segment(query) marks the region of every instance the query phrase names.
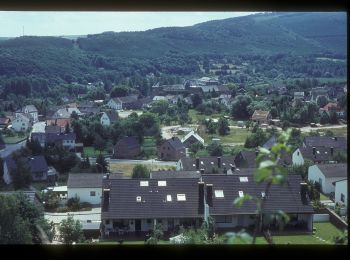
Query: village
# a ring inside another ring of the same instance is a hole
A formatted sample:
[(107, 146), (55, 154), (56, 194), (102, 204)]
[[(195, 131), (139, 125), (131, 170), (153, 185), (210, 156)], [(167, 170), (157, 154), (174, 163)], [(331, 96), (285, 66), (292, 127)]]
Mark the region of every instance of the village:
[[(118, 87), (103, 99), (90, 99), (86, 94), (62, 98), (61, 105), (47, 108), (45, 113), (32, 104), (18, 104), (17, 111), (5, 110), (0, 119), (0, 155), (3, 167), (0, 194), (12, 194), (20, 190), (32, 201), (43, 206), (45, 210), (45, 219), (54, 223), (57, 228), (62, 220), (70, 216), (81, 223), (85, 238), (96, 243), (144, 243), (161, 226), (163, 236), (159, 243), (181, 243), (183, 228), (198, 228), (210, 218), (219, 237), (227, 232), (238, 232), (243, 229), (253, 233), (255, 226), (256, 206), (250, 200), (237, 207), (233, 202), (238, 198), (246, 198), (246, 193), (265, 202), (265, 210), (274, 213), (281, 210), (288, 215), (289, 221), (285, 223), (277, 216), (264, 220), (258, 238), (259, 243), (266, 244), (269, 238), (262, 227), (267, 227), (277, 243), (304, 244), (329, 244), (334, 237), (347, 228), (347, 114), (346, 107), (347, 85), (329, 86), (325, 84), (302, 91), (296, 91), (281, 85), (270, 85), (257, 91), (242, 84), (234, 85), (224, 84), (215, 77), (203, 77), (196, 79), (184, 79), (182, 84), (163, 85), (158, 82), (153, 85), (149, 95), (128, 92)], [(257, 182), (255, 176), (262, 166), (259, 162), (261, 153), (274, 154), (278, 146), (282, 144), (281, 137), (289, 128), (290, 136), (286, 143), (291, 151), (282, 150), (275, 160), (275, 166), (288, 172), (285, 184), (273, 184), (267, 195), (264, 183)], [(287, 119), (287, 114), (302, 110), (298, 119)], [(98, 84), (88, 83), (86, 89), (98, 88)], [(282, 113), (278, 108), (282, 106), (292, 110)], [(61, 243), (56, 233), (53, 243)], [(260, 105), (273, 102), (273, 107)], [(315, 120), (310, 123), (306, 120), (312, 116)]]

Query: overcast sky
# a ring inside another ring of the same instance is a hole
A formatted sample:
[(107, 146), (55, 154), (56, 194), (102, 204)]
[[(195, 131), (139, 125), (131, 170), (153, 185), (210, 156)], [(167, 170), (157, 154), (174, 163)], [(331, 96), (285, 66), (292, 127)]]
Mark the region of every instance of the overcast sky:
[(106, 31), (113, 31), (117, 32), (124, 31), (141, 31), (154, 28), (172, 26), (188, 26), (207, 21), (234, 17), (252, 14), (254, 12), (36, 12), (20, 12), (0, 11), (0, 37), (17, 37), (22, 35), (22, 30), (24, 25), (24, 35), (31, 35), (48, 36), (57, 35), (82, 35), (100, 33)]

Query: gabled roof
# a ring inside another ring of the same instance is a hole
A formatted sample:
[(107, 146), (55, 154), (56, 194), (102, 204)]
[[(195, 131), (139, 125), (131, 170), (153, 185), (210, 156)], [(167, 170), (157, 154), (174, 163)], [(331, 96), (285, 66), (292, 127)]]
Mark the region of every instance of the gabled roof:
[(10, 118), (3, 117), (5, 118), (0, 118), (0, 125), (5, 125), (9, 124), (11, 120), (10, 119)]
[(124, 137), (122, 138), (117, 142), (116, 147), (120, 146), (121, 145), (127, 146), (129, 150), (130, 149), (141, 147), (140, 146), (139, 140), (135, 137)]
[(107, 116), (111, 122), (114, 122), (118, 119), (118, 115), (116, 111), (112, 110), (104, 112)]
[(72, 108), (69, 107), (65, 108), (61, 108), (56, 111), (53, 116), (55, 118), (70, 118), (72, 113), (75, 112), (78, 114), (76, 115), (80, 115), (82, 114), (78, 108)]
[(67, 185), (68, 189), (75, 188), (102, 188), (102, 182), (103, 176), (102, 174), (86, 173), (73, 173), (69, 174)]
[(70, 125), (72, 120), (71, 118), (58, 118), (56, 119), (50, 119), (46, 120), (46, 124), (47, 126), (52, 125), (57, 125), (62, 127), (62, 128), (66, 126), (68, 122), (69, 126)]
[(256, 168), (256, 151), (242, 151), (238, 153), (235, 158), (235, 162), (238, 168)]
[[(306, 159), (313, 161), (332, 161), (334, 160), (332, 155), (331, 154), (331, 149), (327, 147), (316, 147), (316, 152), (314, 156), (313, 152), (313, 148), (311, 147), (305, 147), (307, 148), (302, 147), (298, 149), (300, 150), (300, 152), (305, 160)], [(339, 152), (345, 152), (345, 149), (335, 148), (333, 150), (333, 155), (335, 155)]]
[(49, 126), (45, 126), (45, 133), (53, 133), (57, 134), (61, 133), (62, 129), (62, 127), (57, 125), (47, 125)]
[(308, 136), (304, 138), (303, 142), (306, 146), (307, 147), (325, 147), (329, 148), (331, 147), (338, 148), (347, 149), (347, 141), (346, 137), (338, 137), (320, 136)]
[(130, 95), (128, 96), (113, 98), (114, 101), (122, 103), (132, 103), (137, 101), (137, 96), (135, 95)]
[[(33, 157), (28, 157), (27, 160), (30, 167), (31, 173), (39, 172), (43, 172), (48, 171), (48, 166), (47, 164), (44, 156), (31, 156)], [(17, 168), (16, 163), (12, 157), (11, 155), (7, 157), (6, 157), (5, 161), (9, 170), (10, 171)]]
[(25, 110), (29, 111), (27, 112), (29, 113), (34, 112), (38, 112), (37, 108), (33, 105), (27, 105), (25, 106), (15, 112), (20, 112), (25, 113)]
[(347, 177), (347, 165), (346, 163), (342, 163), (340, 164), (318, 164), (316, 165), (324, 175), (326, 178), (339, 177)]
[(271, 149), (271, 148), (277, 141), (277, 139), (275, 135), (272, 135), (269, 139), (269, 140), (264, 143), (262, 147), (267, 149)]
[(189, 138), (192, 136), (197, 139), (200, 143), (204, 145), (204, 139), (198, 135), (198, 134), (193, 131), (189, 132), (186, 136), (184, 136), (181, 141), (183, 143)]
[(259, 119), (267, 119), (268, 115), (269, 115), (269, 111), (257, 110), (255, 110), (252, 116), (252, 120)]
[(186, 149), (185, 148), (185, 147), (178, 137), (173, 137), (165, 141), (166, 142), (176, 150)]
[(224, 169), (228, 170), (232, 167), (230, 166), (235, 166), (234, 157), (232, 156), (221, 156), (221, 166), (222, 167), (218, 168), (218, 157), (199, 157), (199, 169), (196, 168), (196, 158), (184, 157), (180, 159), (184, 171), (196, 171), (201, 169), (205, 169), (205, 173), (212, 173), (213, 169), (218, 169), (219, 173), (223, 173)]

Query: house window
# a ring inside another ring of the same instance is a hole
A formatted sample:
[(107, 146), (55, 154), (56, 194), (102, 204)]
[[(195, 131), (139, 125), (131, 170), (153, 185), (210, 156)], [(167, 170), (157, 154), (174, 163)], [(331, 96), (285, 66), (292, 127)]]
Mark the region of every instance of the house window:
[(172, 201), (172, 196), (171, 195), (167, 195), (167, 201), (170, 202)]
[(96, 192), (94, 191), (90, 191), (90, 196), (96, 196)]
[(239, 191), (239, 197), (243, 197), (244, 195), (243, 191)]
[(177, 200), (180, 201), (186, 201), (186, 195), (184, 194), (177, 194)]
[(321, 190), (322, 190), (322, 180), (323, 179), (319, 178), (319, 182)]
[(345, 196), (342, 192), (341, 195), (340, 201), (341, 200), (344, 204), (345, 202)]
[(218, 223), (232, 223), (232, 216), (216, 216), (215, 218), (215, 222)]
[(158, 186), (167, 186), (167, 182), (165, 181), (158, 181)]
[(87, 223), (91, 223), (92, 221), (91, 220), (87, 220)]
[(141, 196), (137, 196), (136, 199), (137, 202), (141, 202)]
[(215, 195), (215, 198), (224, 198), (224, 194), (223, 190), (216, 190), (214, 191)]
[(140, 181), (140, 186), (149, 186), (149, 182), (147, 181)]
[(241, 183), (242, 182), (248, 182), (248, 177), (239, 177)]
[(162, 219), (157, 219), (157, 223), (162, 224)]

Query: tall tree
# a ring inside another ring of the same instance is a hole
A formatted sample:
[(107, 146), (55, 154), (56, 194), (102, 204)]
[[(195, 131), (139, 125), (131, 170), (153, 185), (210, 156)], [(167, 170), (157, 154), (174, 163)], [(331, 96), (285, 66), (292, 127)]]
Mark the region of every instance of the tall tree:
[(140, 164), (136, 165), (133, 169), (132, 176), (133, 179), (145, 178), (149, 178), (149, 172), (148, 168), (144, 165), (141, 165)]
[(228, 134), (230, 130), (228, 120), (222, 117), (221, 117), (218, 122), (218, 131), (219, 135), (226, 135)]
[(28, 164), (28, 159), (24, 157), (17, 157), (19, 158), (14, 158), (16, 165), (16, 167), (10, 171), (10, 173), (14, 187), (17, 191), (17, 189), (28, 188), (30, 185), (32, 181), (32, 177), (29, 162)]
[(82, 242), (85, 240), (82, 229), (82, 226), (79, 220), (74, 220), (72, 216), (68, 216), (68, 218), (67, 219), (63, 219), (60, 224), (58, 230), (59, 228), (60, 237), (61, 241), (65, 244), (73, 244), (73, 242), (77, 243)]

